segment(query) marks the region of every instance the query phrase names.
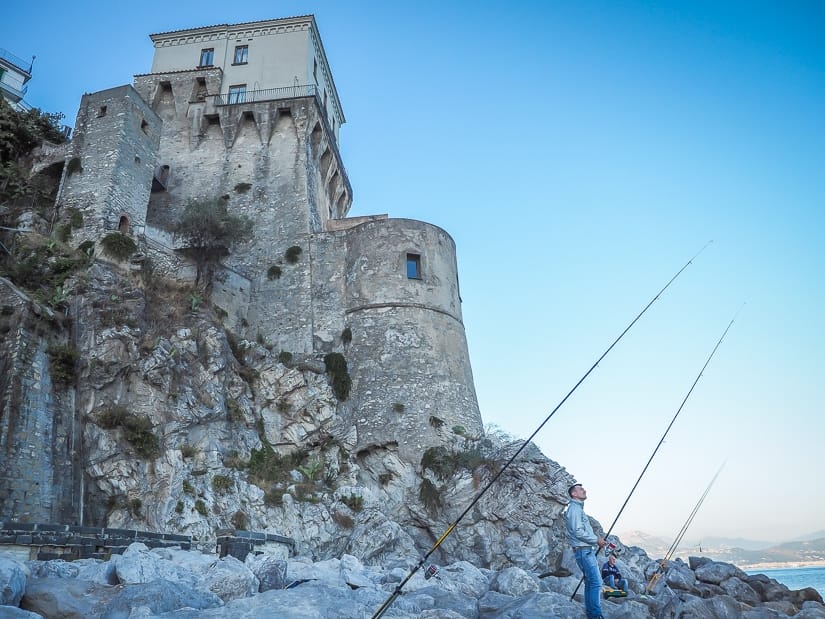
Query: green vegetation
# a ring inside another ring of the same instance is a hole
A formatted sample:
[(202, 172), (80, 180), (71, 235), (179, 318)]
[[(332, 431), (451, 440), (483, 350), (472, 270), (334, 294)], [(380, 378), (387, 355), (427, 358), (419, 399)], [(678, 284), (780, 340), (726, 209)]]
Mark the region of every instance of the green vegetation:
[(477, 447), (462, 451), (451, 451), (442, 446), (428, 448), (422, 457), (421, 462), (422, 468), (433, 472), (439, 480), (446, 480), (460, 470), (471, 471), (479, 466), (494, 464), (494, 460), (487, 457), (481, 449)]
[(442, 490), (437, 487), (429, 480), (425, 478), (422, 481), (419, 488), (419, 499), (430, 514), (434, 516), (442, 506)]
[(278, 361), (285, 365), (291, 362), (293, 357), (292, 353), (287, 351), (281, 351), (278, 356)]
[(203, 280), (208, 286), (211, 282), (214, 266), (222, 258), (228, 254), (231, 247), (252, 237), (252, 221), (246, 217), (229, 214), (225, 201), (212, 199), (189, 200), (173, 231), (174, 235), (186, 244), (185, 253), (194, 260), (196, 267), (196, 286)]
[(391, 480), (393, 479), (394, 475), (388, 472), (384, 473), (378, 475), (378, 480), (381, 485), (384, 486), (388, 485)]
[(224, 493), (233, 487), (233, 482), (231, 478), (227, 476), (223, 475), (215, 475), (212, 479), (212, 489), (219, 493)]
[(182, 483), (182, 489), (185, 493), (194, 495), (194, 488), (190, 482), (186, 479), (184, 479)]
[(290, 246), (285, 252), (284, 257), (287, 262), (291, 264), (296, 264), (299, 260), (303, 249), (299, 246)]
[(231, 519), (231, 523), (236, 530), (247, 530), (248, 522), (248, 518), (245, 512), (239, 510), (234, 513)]
[(69, 219), (69, 223), (72, 229), (77, 229), (82, 228), (84, 222), (82, 214), (80, 210), (76, 208), (68, 208)]
[(124, 261), (137, 251), (137, 246), (133, 239), (127, 235), (117, 232), (111, 232), (101, 239), (101, 244), (103, 248), (103, 252), (109, 256), (119, 261)]
[(246, 468), (247, 464), (246, 460), (242, 458), (237, 450), (233, 450), (225, 457), (224, 457), (222, 461), (225, 467), (234, 469), (238, 470), (242, 470)]
[(269, 280), (275, 280), (280, 278), (282, 274), (282, 270), (280, 266), (276, 265), (271, 265), (267, 272), (267, 276)]
[(282, 482), (287, 480), (289, 471), (296, 469), (306, 458), (306, 452), (299, 451), (283, 456), (276, 453), (266, 441), (260, 450), (252, 449), (249, 462), (247, 466), (250, 476), (260, 482)]
[(79, 356), (79, 351), (69, 344), (57, 344), (49, 347), (47, 351), (50, 361), (50, 371), (53, 382), (58, 385), (67, 386), (74, 383), (76, 366)]
[(182, 458), (187, 459), (194, 457), (198, 452), (197, 448), (189, 444), (185, 444), (180, 447)]
[(341, 501), (350, 508), (353, 512), (360, 512), (363, 507), (363, 497), (351, 494), (347, 497), (341, 497)]
[(71, 176), (76, 173), (83, 173), (83, 168), (79, 157), (74, 157), (69, 160), (66, 167), (67, 171), (67, 176)]
[(348, 515), (342, 512), (335, 511), (332, 515), (332, 520), (337, 524), (343, 528), (349, 529), (353, 528), (354, 524), (354, 520)]
[(178, 500), (175, 509), (176, 513), (180, 514), (182, 513), (184, 509), (184, 505), (183, 501)]
[(157, 436), (152, 432), (153, 426), (148, 416), (139, 416), (132, 413), (121, 406), (114, 406), (103, 410), (98, 414), (95, 421), (99, 427), (106, 429), (114, 429), (121, 428), (124, 432), (124, 437), (140, 456), (151, 460), (160, 455), (160, 445)]
[(304, 476), (309, 481), (316, 481), (323, 467), (323, 463), (317, 458), (314, 458), (304, 466), (300, 465), (296, 467)]
[(452, 427), (452, 429), (453, 433), (458, 435), (460, 436), (464, 436), (466, 432), (465, 428), (461, 425), (457, 425)]
[(326, 372), (331, 375), (333, 392), (338, 400), (345, 401), (349, 396), (351, 385), (351, 378), (349, 374), (346, 360), (341, 353), (329, 353), (324, 358)]
[(205, 503), (202, 499), (198, 499), (195, 503), (194, 508), (198, 513), (205, 517), (208, 516), (208, 511)]
[(128, 506), (129, 510), (132, 515), (136, 517), (140, 517), (142, 508), (142, 502), (140, 498), (134, 498), (129, 501)]
[(245, 419), (243, 411), (241, 407), (237, 401), (231, 398), (226, 398), (227, 419), (233, 423), (242, 423)]

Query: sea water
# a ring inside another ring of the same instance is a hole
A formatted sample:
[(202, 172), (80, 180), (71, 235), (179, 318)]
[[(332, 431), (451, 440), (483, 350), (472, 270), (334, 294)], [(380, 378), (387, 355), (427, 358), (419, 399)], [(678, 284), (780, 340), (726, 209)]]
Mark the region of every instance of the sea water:
[(781, 568), (771, 569), (745, 570), (749, 574), (755, 574), (760, 573), (772, 578), (785, 585), (790, 589), (795, 590), (802, 589), (808, 587), (814, 587), (825, 599), (825, 567), (820, 566), (816, 567)]

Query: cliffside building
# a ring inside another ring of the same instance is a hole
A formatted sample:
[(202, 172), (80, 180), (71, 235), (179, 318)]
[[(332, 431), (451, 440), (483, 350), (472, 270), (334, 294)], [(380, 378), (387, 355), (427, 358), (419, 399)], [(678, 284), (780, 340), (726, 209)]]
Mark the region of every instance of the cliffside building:
[(31, 79), (33, 61), (27, 62), (8, 51), (0, 48), (0, 94), (15, 110), (24, 111), (30, 109), (24, 100), (27, 88), (26, 84)]
[[(222, 310), (225, 328), (249, 340), (269, 342), (273, 349), (317, 359), (330, 352), (344, 353), (352, 379), (351, 397), (340, 405), (340, 413), (357, 429), (357, 451), (393, 446), (409, 462), (419, 462), (425, 448), (446, 443), (454, 433), (478, 437), (482, 430), (462, 319), (455, 245), (446, 231), (425, 222), (379, 215), (348, 218), (353, 193), (337, 144), (345, 117), (313, 15), (229, 25), (220, 25), (150, 35), (156, 49), (151, 72), (134, 76), (134, 84), (83, 95), (56, 202), (60, 219), (76, 208), (82, 214), (83, 226), (71, 237), (75, 246), (116, 231), (132, 236), (157, 273), (192, 282), (195, 269), (172, 230), (189, 200), (222, 199), (233, 214), (245, 215), (254, 222), (253, 239), (238, 246), (222, 260), (211, 291), (211, 303)], [(31, 503), (12, 487), (1, 508), (31, 521), (66, 520), (71, 501)], [(58, 436), (58, 428), (45, 428), (42, 436)], [(45, 487), (58, 470), (43, 473)]]

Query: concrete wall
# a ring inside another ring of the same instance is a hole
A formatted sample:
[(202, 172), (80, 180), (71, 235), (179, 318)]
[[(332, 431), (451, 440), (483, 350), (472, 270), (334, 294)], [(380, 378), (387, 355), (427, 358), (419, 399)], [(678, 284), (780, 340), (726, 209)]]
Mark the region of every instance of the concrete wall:
[(75, 234), (73, 241), (78, 244), (87, 239), (97, 241), (107, 233), (118, 230), (122, 217), (128, 218), (130, 234), (142, 234), (146, 216), (146, 208), (155, 170), (157, 150), (160, 138), (161, 121), (132, 87), (127, 85), (83, 96), (77, 118), (72, 146), (57, 204), (62, 217), (70, 207), (77, 208), (83, 215), (84, 227)]

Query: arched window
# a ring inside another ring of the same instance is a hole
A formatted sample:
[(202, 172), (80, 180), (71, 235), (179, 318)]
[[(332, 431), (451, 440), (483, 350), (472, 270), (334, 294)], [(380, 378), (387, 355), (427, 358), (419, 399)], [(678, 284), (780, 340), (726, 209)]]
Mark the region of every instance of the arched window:
[(131, 228), (129, 218), (125, 215), (121, 215), (118, 226), (118, 231), (123, 234), (130, 234)]

